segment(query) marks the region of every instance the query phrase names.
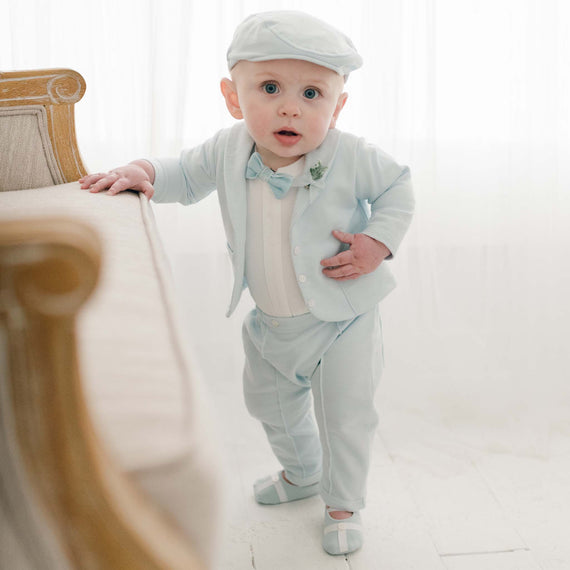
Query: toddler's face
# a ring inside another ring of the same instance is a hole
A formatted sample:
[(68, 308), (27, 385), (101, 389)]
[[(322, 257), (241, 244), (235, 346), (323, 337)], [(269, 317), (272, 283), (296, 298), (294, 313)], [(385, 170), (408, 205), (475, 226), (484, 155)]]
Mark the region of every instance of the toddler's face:
[(265, 164), (274, 169), (293, 163), (302, 156), (318, 147), (323, 141), (329, 129), (333, 128), (347, 97), (343, 91), (344, 79), (332, 70), (306, 61), (289, 59), (258, 62), (240, 61), (232, 70), (233, 81), (222, 79), (222, 91), (231, 114), (238, 119), (243, 118)]

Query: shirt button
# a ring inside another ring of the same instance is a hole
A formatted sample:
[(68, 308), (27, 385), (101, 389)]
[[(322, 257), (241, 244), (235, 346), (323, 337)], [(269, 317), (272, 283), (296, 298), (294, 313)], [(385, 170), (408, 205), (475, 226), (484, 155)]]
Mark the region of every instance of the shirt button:
[(299, 282), (304, 283), (306, 282), (306, 276), (303, 274), (299, 275), (298, 278)]
[(298, 246), (297, 245), (294, 249), (294, 255), (299, 255), (301, 250), (302, 249)]
[(279, 326), (279, 322), (277, 320), (273, 320), (272, 319), (271, 324), (273, 327), (277, 327)]

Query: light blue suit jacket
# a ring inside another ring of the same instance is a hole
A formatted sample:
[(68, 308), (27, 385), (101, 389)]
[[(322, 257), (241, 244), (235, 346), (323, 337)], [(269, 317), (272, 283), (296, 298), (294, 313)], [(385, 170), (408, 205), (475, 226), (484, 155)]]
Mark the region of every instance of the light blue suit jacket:
[[(387, 155), (361, 138), (332, 129), (319, 148), (306, 155), (305, 171), (293, 181), (293, 186), (299, 186), (290, 231), (294, 268), (300, 279), (299, 284), (304, 298), (313, 315), (324, 321), (340, 321), (352, 318), (370, 309), (395, 287), (395, 281), (386, 263), (382, 263), (374, 272), (349, 281), (337, 281), (323, 276), (320, 261), (345, 249), (331, 234), (333, 229), (354, 233), (364, 233), (384, 243), (393, 255), (397, 250), (411, 222), (414, 205), (409, 169), (398, 165)], [(182, 152), (178, 159), (150, 160), (155, 169), (154, 202), (196, 203), (217, 188), (234, 276), (234, 285), (227, 316), (233, 312), (247, 283), (245, 279), (245, 255), (247, 203), (245, 170), (254, 145), (244, 123), (240, 122), (231, 128), (222, 130), (202, 145)]]

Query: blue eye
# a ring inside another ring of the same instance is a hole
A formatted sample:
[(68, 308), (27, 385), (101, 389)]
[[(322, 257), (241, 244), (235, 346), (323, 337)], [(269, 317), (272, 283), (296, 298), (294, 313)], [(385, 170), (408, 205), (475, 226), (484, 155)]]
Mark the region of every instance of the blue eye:
[(263, 85), (263, 90), (268, 94), (274, 94), (278, 92), (278, 86), (274, 83), (267, 83)]
[(315, 99), (320, 95), (317, 89), (313, 88), (306, 88), (304, 92), (304, 97), (308, 99)]

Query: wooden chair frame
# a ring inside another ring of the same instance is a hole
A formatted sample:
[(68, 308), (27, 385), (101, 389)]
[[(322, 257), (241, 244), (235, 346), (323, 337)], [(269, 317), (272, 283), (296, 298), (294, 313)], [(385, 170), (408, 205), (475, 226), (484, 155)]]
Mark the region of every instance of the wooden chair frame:
[[(98, 235), (88, 226), (71, 218), (12, 219), (0, 223), (0, 335), (6, 339), (7, 378), (0, 378), (0, 426), (1, 443), (12, 434), (16, 445), (3, 447), (7, 456), (0, 458), (0, 487), (24, 496), (29, 488), (9, 474), (23, 472), (32, 492), (26, 499), (39, 508), (70, 568), (99, 570), (205, 570), (205, 566), (178, 527), (165, 515), (156, 509), (107, 455), (94, 431), (85, 401), (78, 363), (76, 332), (76, 315), (97, 284), (101, 255)], [(58, 69), (44, 71), (0, 73), (0, 106), (44, 105), (49, 119), (51, 143), (64, 181), (71, 181), (86, 173), (77, 148), (73, 117), (73, 103), (79, 100), (85, 91), (84, 79), (75, 71)], [(52, 568), (46, 561), (39, 561), (37, 555), (33, 568)]]
[(8, 72), (0, 72), (0, 107), (25, 107), (42, 106), (45, 110), (50, 141), (60, 178), (56, 183), (61, 183), (75, 181), (88, 173), (84, 165), (77, 145), (74, 114), (74, 106), (84, 95), (86, 87), (83, 77), (73, 70), (55, 68), (54, 69)]

